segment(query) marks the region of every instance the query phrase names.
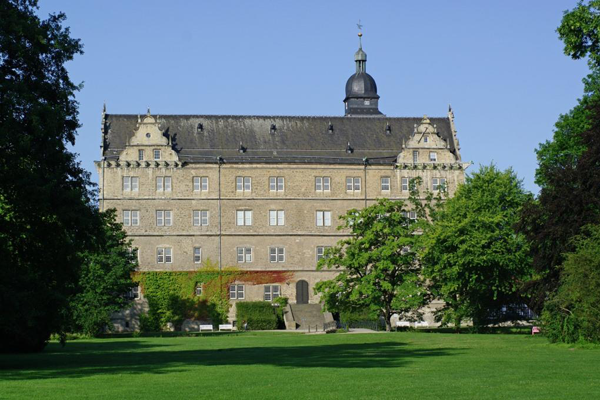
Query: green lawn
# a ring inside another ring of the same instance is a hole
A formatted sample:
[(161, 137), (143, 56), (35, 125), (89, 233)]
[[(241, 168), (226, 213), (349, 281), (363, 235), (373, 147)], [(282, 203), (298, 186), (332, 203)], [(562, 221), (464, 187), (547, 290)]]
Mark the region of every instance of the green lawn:
[(282, 332), (191, 337), (105, 339), (71, 341), (63, 348), (52, 342), (43, 353), (26, 355), (0, 355), (0, 399), (24, 398), (31, 399), (191, 399), (204, 398), (253, 399), (404, 398), (539, 399), (600, 398), (600, 348), (585, 349), (549, 344), (544, 338), (521, 335), (483, 335), (427, 333), (401, 333), (308, 335)]

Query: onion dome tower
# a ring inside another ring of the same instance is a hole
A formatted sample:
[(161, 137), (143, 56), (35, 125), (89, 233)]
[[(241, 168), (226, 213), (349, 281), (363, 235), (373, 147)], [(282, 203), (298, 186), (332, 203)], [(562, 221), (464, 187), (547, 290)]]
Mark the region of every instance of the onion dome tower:
[(346, 96), (344, 100), (345, 106), (345, 116), (377, 116), (382, 115), (378, 108), (379, 95), (377, 93), (377, 86), (375, 80), (366, 71), (367, 54), (362, 50), (362, 33), (359, 31), (359, 48), (355, 55), (356, 73), (349, 78), (346, 84)]

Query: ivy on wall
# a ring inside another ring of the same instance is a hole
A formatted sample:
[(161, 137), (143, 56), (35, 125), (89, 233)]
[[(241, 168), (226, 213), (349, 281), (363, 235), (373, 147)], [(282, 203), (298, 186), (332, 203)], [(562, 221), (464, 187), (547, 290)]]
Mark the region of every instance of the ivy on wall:
[[(182, 272), (161, 271), (149, 272), (135, 272), (133, 279), (139, 283), (149, 306), (149, 314), (140, 316), (140, 330), (145, 331), (155, 331), (162, 330), (167, 324), (172, 323), (178, 331), (185, 319), (204, 320), (211, 320), (215, 325), (226, 321), (230, 306), (229, 299), (229, 286), (234, 283), (249, 284), (255, 285), (284, 283), (292, 277), (293, 273), (286, 271), (242, 271), (232, 266), (219, 271), (216, 265), (207, 260), (199, 270)], [(196, 290), (198, 286), (202, 286), (202, 295), (196, 296)]]

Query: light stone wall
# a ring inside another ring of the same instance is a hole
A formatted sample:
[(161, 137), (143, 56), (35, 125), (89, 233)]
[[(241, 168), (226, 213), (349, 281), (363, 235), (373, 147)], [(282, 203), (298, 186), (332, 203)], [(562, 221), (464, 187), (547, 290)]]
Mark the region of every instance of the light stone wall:
[[(420, 176), (423, 180), (421, 191), (431, 190), (431, 178), (446, 178), (447, 196), (452, 196), (458, 185), (464, 181), (464, 168), (469, 165), (461, 162), (433, 134), (426, 145), (412, 139), (406, 144), (394, 165), (366, 165), (242, 164), (216, 164), (180, 163), (175, 152), (163, 150), (168, 166), (163, 162), (135, 165), (137, 150), (155, 148), (159, 143), (143, 143), (143, 136), (136, 134), (139, 143), (126, 148), (119, 162), (96, 162), (100, 178), (101, 209), (115, 208), (121, 221), (123, 210), (140, 210), (140, 225), (124, 227), (139, 252), (140, 271), (188, 271), (201, 269), (208, 258), (214, 263), (221, 261), (221, 267), (235, 266), (243, 270), (270, 271), (293, 271), (294, 278), (282, 285), (282, 295), (295, 302), (295, 283), (302, 278), (309, 283), (310, 302), (319, 302), (318, 298), (313, 292), (314, 284), (320, 280), (331, 279), (336, 273), (329, 271), (316, 271), (316, 246), (334, 246), (347, 232), (336, 230), (340, 216), (350, 209), (374, 203), (378, 198), (407, 199), (410, 193), (401, 190), (401, 179)], [(163, 246), (173, 248), (173, 262), (168, 264), (157, 264), (156, 259), (156, 248)], [(156, 227), (156, 210), (173, 210), (173, 226)], [(412, 163), (412, 152), (418, 148), (426, 158), (430, 149), (436, 150), (438, 162)], [(192, 210), (208, 210), (210, 214), (209, 226), (192, 226)], [(252, 226), (236, 226), (236, 210), (253, 210)], [(285, 226), (269, 226), (269, 210), (285, 210)], [(249, 263), (237, 263), (236, 247), (249, 247), (253, 249), (253, 261)], [(261, 300), (263, 296), (263, 285), (246, 285), (246, 300)], [(285, 247), (285, 262), (270, 263), (269, 257), (270, 246)], [(331, 211), (332, 227), (316, 227), (317, 210)], [(139, 176), (139, 188), (137, 192), (122, 190), (123, 176)], [(160, 176), (171, 176), (172, 188), (170, 192), (156, 192), (156, 179)], [(251, 192), (236, 191), (236, 176), (252, 177)], [(331, 177), (331, 191), (315, 192), (315, 177)], [(272, 176), (285, 178), (285, 186), (282, 192), (270, 191), (268, 178)], [(193, 176), (209, 178), (208, 191), (193, 191)], [(346, 192), (346, 177), (361, 177), (361, 191)], [(202, 248), (202, 264), (194, 263), (192, 249), (197, 246)], [(389, 191), (381, 191), (381, 177), (390, 177), (391, 187)]]

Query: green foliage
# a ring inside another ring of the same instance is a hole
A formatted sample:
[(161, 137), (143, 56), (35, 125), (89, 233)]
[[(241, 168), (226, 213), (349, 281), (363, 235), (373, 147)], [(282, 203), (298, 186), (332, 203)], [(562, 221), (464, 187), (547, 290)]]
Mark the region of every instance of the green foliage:
[[(149, 306), (149, 313), (140, 318), (140, 330), (145, 331), (158, 331), (163, 329), (167, 324), (172, 323), (178, 330), (185, 319), (211, 320), (215, 325), (226, 320), (229, 307), (227, 299), (228, 291), (219, 284), (223, 280), (218, 271), (209, 266), (206, 270), (188, 273), (184, 272), (146, 272), (138, 274), (135, 279), (139, 281)], [(204, 288), (201, 296), (195, 296), (195, 289), (199, 284)]]
[(105, 327), (110, 327), (110, 314), (124, 308), (128, 302), (124, 294), (133, 287), (132, 274), (137, 266), (137, 258), (131, 250), (131, 241), (127, 240), (121, 224), (116, 222), (116, 211), (112, 209), (98, 215), (102, 222), (102, 228), (96, 236), (93, 250), (86, 251), (83, 256), (83, 263), (79, 283), (79, 291), (70, 302), (73, 315), (73, 330), (90, 336), (94, 336), (102, 332)]
[(349, 325), (352, 325), (353, 323), (365, 321), (379, 321), (380, 310), (376, 309), (366, 308), (361, 309), (351, 309), (340, 311), (340, 321)]
[(557, 30), (559, 37), (564, 42), (564, 53), (570, 56), (574, 59), (580, 59), (585, 57), (589, 57), (589, 63), (592, 68), (600, 66), (600, 0), (591, 0), (586, 4), (582, 1), (572, 10), (564, 14), (561, 24)]
[(433, 223), (425, 232), (426, 245), (422, 255), (424, 276), (430, 281), (433, 295), (446, 303), (437, 316), (443, 324), (453, 323), (457, 329), (465, 318), (471, 319), (477, 328), (490, 323), (490, 312), (519, 300), (517, 294), (522, 285), (531, 275), (531, 262), (528, 245), (523, 235), (515, 233), (513, 226), (518, 221), (521, 207), (530, 197), (512, 170), (500, 171), (492, 165), (480, 167), (479, 171), (466, 178), (466, 182), (458, 188), (454, 197), (448, 200), (435, 215)]
[(88, 173), (83, 170), (68, 147), (74, 144), (78, 122), (78, 105), (73, 96), (79, 88), (70, 80), (65, 64), (83, 51), (79, 40), (71, 38), (69, 29), (62, 26), (65, 19), (63, 14), (51, 15), (43, 21), (36, 15), (37, 1), (4, 0), (0, 2), (0, 283), (0, 351), (38, 351), (43, 348), (51, 334), (64, 332), (70, 323), (69, 301), (78, 290), (81, 255), (93, 241), (93, 232), (99, 224), (91, 206), (94, 195)]
[[(385, 316), (387, 330), (391, 330), (390, 319), (393, 312), (404, 314), (413, 313), (426, 302), (427, 292), (424, 282), (421, 278), (421, 268), (417, 261), (416, 250), (419, 245), (420, 235), (413, 234), (426, 222), (426, 210), (421, 201), (414, 201), (411, 208), (416, 210), (421, 219), (417, 222), (409, 219), (403, 214), (410, 209), (401, 201), (391, 201), (387, 199), (380, 199), (377, 203), (361, 210), (349, 210), (346, 215), (341, 217), (343, 224), (339, 229), (346, 229), (350, 231), (351, 237), (340, 241), (336, 246), (328, 250), (318, 265), (318, 269), (328, 268), (339, 270), (338, 275), (331, 280), (317, 283), (315, 289), (321, 294), (327, 309), (334, 312), (350, 309), (377, 308)], [(416, 181), (411, 184), (416, 188), (420, 182)], [(408, 302), (408, 292), (413, 296)]]
[(252, 330), (274, 330), (278, 328), (278, 320), (275, 309), (270, 302), (262, 301), (256, 301), (254, 302), (238, 302), (236, 305), (236, 318), (238, 323), (238, 327), (242, 327), (244, 323), (247, 323), (247, 329)]
[(542, 316), (546, 333), (551, 340), (570, 343), (579, 341), (600, 342), (600, 225), (584, 227), (582, 234), (575, 237), (573, 241), (574, 251), (567, 254), (563, 264), (560, 282), (560, 287), (556, 295), (547, 303)]

